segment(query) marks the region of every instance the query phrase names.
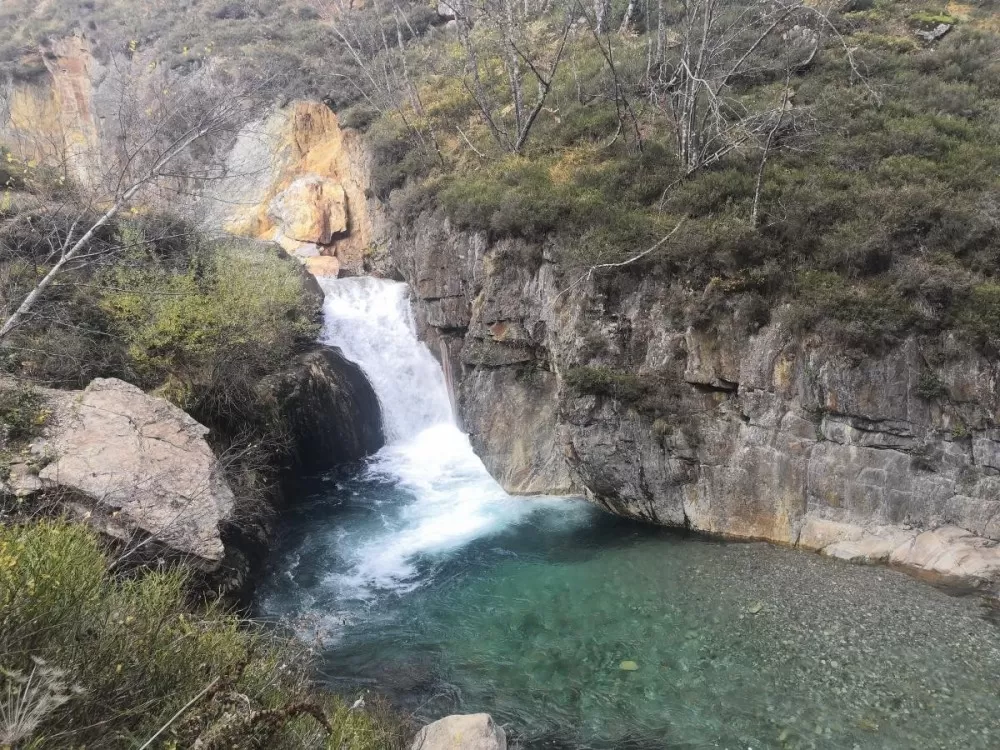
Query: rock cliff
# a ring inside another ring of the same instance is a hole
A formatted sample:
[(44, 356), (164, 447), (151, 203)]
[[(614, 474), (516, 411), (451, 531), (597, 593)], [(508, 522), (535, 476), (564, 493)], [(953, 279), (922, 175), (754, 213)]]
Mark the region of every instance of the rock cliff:
[[(296, 103), (268, 121), (288, 144), (265, 172), (270, 198), (257, 201), (256, 215), (271, 218), (242, 232), (276, 232), (297, 242), (295, 226), (311, 227), (310, 236), (342, 225), (337, 185), (344, 185), (347, 234), (330, 231), (333, 257), (344, 260), (344, 273), (400, 274), (412, 287), (420, 334), (443, 364), (462, 422), (489, 471), (513, 494), (583, 494), (614, 513), (646, 521), (743, 538), (760, 538), (860, 561), (888, 561), (982, 586), (1000, 580), (1000, 560), (991, 541), (1000, 538), (1000, 437), (996, 365), (954, 339), (927, 341), (914, 337), (878, 354), (862, 354), (789, 325), (785, 309), (773, 310), (763, 326), (737, 307), (699, 328), (681, 319), (677, 300), (697, 293), (639, 266), (591, 273), (559, 261), (568, 254), (554, 241), (536, 243), (456, 230), (442, 213), (429, 211), (402, 220), (394, 203), (363, 196), (370, 163), (355, 132), (340, 131), (334, 116), (318, 104)], [(291, 190), (314, 196), (284, 211)], [(332, 207), (315, 195), (337, 194)], [(350, 252), (335, 244), (350, 238)]]
[(228, 157), (229, 177), (217, 192), (225, 198), (209, 221), (234, 234), (276, 241), (317, 276), (336, 276), (340, 272), (355, 274), (361, 272), (365, 253), (371, 241), (364, 182), (359, 180), (356, 165), (364, 160), (361, 136), (353, 130), (341, 130), (335, 114), (320, 102), (298, 101), (243, 130)]
[(1000, 431), (998, 427), (997, 366), (954, 340), (927, 342), (914, 337), (880, 354), (862, 355), (814, 335), (793, 332), (779, 309), (763, 327), (746, 326), (737, 312), (705, 329), (690, 327), (671, 313), (664, 300), (688, 292), (640, 269), (588, 274), (562, 268), (555, 248), (455, 231), (441, 214), (426, 214), (404, 226), (387, 219), (379, 225), (394, 262), (414, 289), (423, 334), (454, 376), (462, 419), (488, 469), (511, 493), (583, 493), (612, 512), (646, 521), (737, 537), (766, 539), (859, 561), (887, 561), (976, 585), (994, 585), (1000, 576), (1000, 560), (993, 540), (1000, 538)]

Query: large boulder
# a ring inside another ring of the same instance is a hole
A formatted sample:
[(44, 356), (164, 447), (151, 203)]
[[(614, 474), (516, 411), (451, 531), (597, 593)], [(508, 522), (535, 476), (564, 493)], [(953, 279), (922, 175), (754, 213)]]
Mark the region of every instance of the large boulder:
[(448, 716), (422, 728), (411, 745), (411, 750), (506, 750), (507, 744), (504, 730), (496, 725), (489, 714), (482, 713), (478, 714)]
[(231, 517), (235, 501), (219, 463), (204, 438), (209, 430), (166, 400), (151, 396), (134, 386), (117, 379), (96, 379), (83, 391), (46, 391), (52, 413), (44, 437), (31, 445), (37, 461), (46, 465), (38, 473), (36, 490), (62, 499), (67, 509), (80, 515), (105, 533), (124, 540), (152, 538), (157, 548), (166, 548), (209, 570), (216, 568), (224, 555), (219, 525)]
[(330, 178), (313, 175), (296, 179), (290, 186), (274, 198), (269, 207), (269, 215), (276, 223), (281, 234), (285, 237), (299, 242), (329, 245), (335, 236), (349, 231), (345, 190), (339, 183)]
[(275, 410), (275, 415), (288, 431), (292, 443), (291, 450), (295, 468), (307, 472), (327, 470), (341, 464), (358, 460), (374, 453), (384, 445), (381, 410), (376, 394), (361, 369), (333, 347), (318, 345), (315, 349), (296, 357), (285, 371), (262, 382), (260, 386), (264, 402)]

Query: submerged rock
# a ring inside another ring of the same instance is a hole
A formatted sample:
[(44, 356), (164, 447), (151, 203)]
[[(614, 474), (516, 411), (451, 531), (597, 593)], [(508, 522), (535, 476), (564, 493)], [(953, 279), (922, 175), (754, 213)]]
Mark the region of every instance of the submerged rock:
[(411, 750), (506, 750), (507, 746), (505, 731), (496, 725), (489, 714), (481, 713), (477, 714), (448, 716), (422, 728), (411, 746)]
[(219, 524), (229, 519), (234, 509), (234, 496), (223, 475), (221, 466), (204, 439), (209, 430), (166, 400), (148, 395), (135, 386), (116, 379), (95, 379), (83, 392), (45, 391), (53, 412), (44, 438), (33, 443), (32, 450), (40, 463), (48, 462), (38, 473), (38, 489), (63, 501), (64, 506), (110, 536), (125, 540), (143, 536), (207, 569), (214, 569), (224, 556)]

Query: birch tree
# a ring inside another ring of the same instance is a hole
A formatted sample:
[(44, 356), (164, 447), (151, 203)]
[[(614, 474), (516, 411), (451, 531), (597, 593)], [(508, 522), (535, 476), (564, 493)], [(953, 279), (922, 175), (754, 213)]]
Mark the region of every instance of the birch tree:
[[(733, 152), (745, 148), (756, 148), (765, 140), (772, 147), (777, 124), (783, 123), (789, 104), (789, 75), (810, 66), (826, 36), (840, 42), (853, 74), (862, 85), (867, 85), (851, 51), (821, 7), (798, 0), (770, 0), (752, 5), (740, 0), (681, 0), (681, 18), (676, 30), (678, 37), (674, 49), (660, 52), (665, 58), (661, 64), (651, 65), (650, 97), (670, 123), (681, 168), (686, 175), (717, 162)], [(740, 97), (737, 85), (746, 80), (778, 80), (784, 79), (787, 86), (768, 102)], [(664, 29), (658, 26), (657, 47)]]
[(202, 183), (226, 177), (224, 151), (241, 127), (251, 120), (257, 91), (262, 90), (262, 82), (224, 80), (212, 71), (186, 77), (163, 75), (148, 70), (140, 74), (128, 61), (114, 58), (115, 111), (105, 118), (101, 158), (89, 162), (107, 165), (88, 185), (65, 186), (41, 213), (47, 221), (38, 227), (48, 251), (35, 258), (36, 248), (6, 247), (7, 263), (19, 260), (21, 266), (39, 271), (35, 279), (26, 289), (23, 283), (9, 283), (0, 291), (3, 320), (0, 330), (0, 347), (8, 346), (10, 334), (27, 322), (46, 293), (66, 271), (86, 267), (123, 248), (107, 239), (111, 225), (123, 214), (144, 205), (187, 202)]
[[(464, 84), (495, 141), (502, 149), (512, 153), (521, 153), (540, 114), (543, 110), (562, 62), (572, 27), (573, 14), (567, 10), (560, 25), (544, 24), (544, 30), (536, 30), (529, 22), (531, 9), (512, 0), (487, 0), (477, 6), (465, 3), (457, 18), (459, 36), (465, 52)], [(497, 86), (492, 72), (498, 67), (504, 71), (505, 86)]]

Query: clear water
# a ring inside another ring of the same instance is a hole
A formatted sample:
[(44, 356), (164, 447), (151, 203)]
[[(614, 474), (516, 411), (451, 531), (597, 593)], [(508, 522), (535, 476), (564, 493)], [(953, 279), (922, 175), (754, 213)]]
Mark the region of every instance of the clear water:
[(489, 711), (523, 748), (729, 748), (915, 749), (1000, 747), (1000, 633), (975, 597), (956, 598), (889, 569), (858, 567), (762, 544), (724, 543), (633, 525), (577, 501), (511, 499), (490, 478), (447, 412), (443, 381), (428, 352), (415, 343), (404, 288), (386, 281), (327, 281), (327, 337), (368, 371), (393, 427), (391, 444), (353, 478), (305, 477), (258, 603), (262, 614), (286, 622), (320, 648), (323, 677), (342, 691), (380, 690), (424, 720), (456, 712)]

